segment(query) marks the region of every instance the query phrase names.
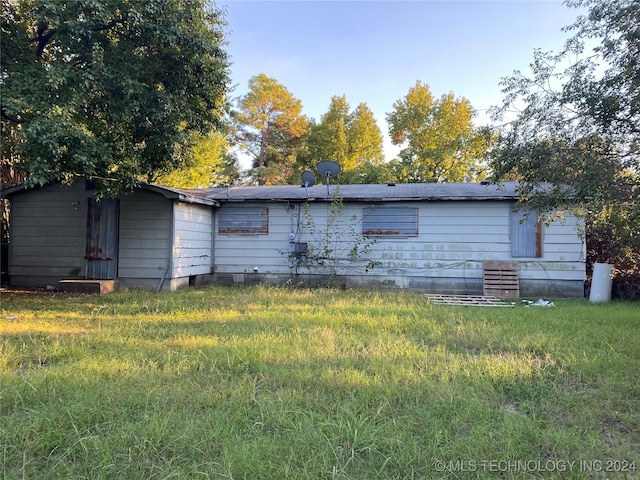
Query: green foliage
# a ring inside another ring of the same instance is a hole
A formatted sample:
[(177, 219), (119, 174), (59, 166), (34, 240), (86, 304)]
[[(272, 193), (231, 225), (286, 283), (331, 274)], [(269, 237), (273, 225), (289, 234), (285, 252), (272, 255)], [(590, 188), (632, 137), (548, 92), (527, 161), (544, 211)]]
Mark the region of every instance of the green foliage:
[(319, 124), (312, 125), (307, 140), (307, 154), (304, 159), (305, 167), (312, 170), (319, 161), (328, 160), (338, 163), (341, 168), (339, 183), (364, 183), (361, 178), (363, 173), (369, 171), (371, 166), (378, 166), (383, 164), (384, 157), (382, 149), (382, 136), (371, 111), (366, 104), (361, 102), (353, 112), (349, 112), (350, 108), (345, 96), (338, 97), (334, 96), (328, 111), (322, 116)]
[(334, 161), (341, 166), (341, 171), (343, 171), (349, 155), (348, 133), (349, 113), (349, 106), (345, 96), (333, 96), (328, 111), (321, 118), (320, 123), (311, 125), (309, 135), (307, 140), (309, 159), (310, 163), (307, 167), (315, 167), (314, 163), (324, 160)]
[(3, 142), (7, 124), (16, 126), (20, 141), (16, 148), (19, 155), (18, 167), (29, 173), (28, 184), (43, 184), (53, 180), (69, 181), (78, 174), (93, 177), (100, 184), (100, 179), (110, 179), (110, 193), (136, 184), (139, 178), (149, 181), (185, 162), (191, 155), (191, 139), (194, 132), (206, 133), (219, 125), (227, 91), (229, 61), (223, 48), (223, 22), (221, 13), (198, 0), (135, 2), (123, 0), (100, 0), (67, 2), (40, 0), (2, 1), (2, 102)]
[(381, 165), (384, 159), (382, 147), (382, 135), (373, 114), (369, 108), (365, 103), (360, 103), (350, 117), (348, 133), (349, 147), (349, 162), (346, 169), (347, 171), (351, 170), (351, 164), (356, 171), (365, 162), (369, 162), (375, 165)]
[(640, 4), (639, 0), (568, 0), (568, 6), (588, 8), (588, 14), (580, 17), (568, 30), (576, 30), (575, 36), (570, 39), (560, 56), (583, 51), (585, 40), (596, 38), (600, 43), (594, 50), (594, 56), (589, 56), (578, 61), (564, 72), (568, 80), (563, 84), (562, 97), (564, 104), (573, 103), (576, 119), (587, 128), (591, 127), (606, 139), (615, 139), (624, 157), (630, 156), (627, 166), (640, 166), (637, 154), (639, 146), (640, 122), (640, 40), (638, 33), (640, 22), (638, 15)]
[[(632, 202), (626, 206), (637, 208), (637, 197), (628, 197), (630, 185), (637, 184), (637, 178), (633, 178), (640, 168), (638, 151), (640, 115), (640, 69), (629, 52), (640, 52), (640, 38), (636, 33), (640, 25), (637, 15), (639, 4), (637, 0), (583, 0), (568, 2), (573, 6), (590, 8), (587, 16), (581, 17), (569, 29), (578, 30), (560, 53), (535, 51), (530, 78), (517, 71), (502, 82), (505, 95), (502, 106), (493, 110), (495, 120), (503, 120), (511, 109), (521, 107), (517, 118), (509, 122), (492, 152), (492, 166), (498, 179), (511, 175), (527, 184), (535, 186), (544, 181), (562, 182), (571, 187), (563, 195), (550, 199), (548, 209), (554, 208), (562, 202)], [(585, 41), (598, 37), (600, 43), (589, 56), (584, 54)]]
[(360, 163), (355, 170), (346, 172), (341, 172), (338, 179), (336, 181), (341, 184), (375, 184), (386, 183), (395, 179), (390, 170), (389, 163), (375, 163), (369, 160)]
[[(638, 475), (640, 346), (637, 341), (637, 305), (627, 302), (592, 305), (585, 301), (556, 301), (556, 307), (500, 309), (435, 306), (416, 293), (265, 288), (213, 288), (172, 293), (122, 292), (106, 296), (82, 296), (54, 293), (3, 292), (0, 345), (0, 454), (3, 478), (67, 479), (72, 478), (110, 479), (188, 478), (315, 479), (522, 478), (585, 479), (585, 470), (496, 472), (480, 466), (480, 461), (529, 461), (551, 466), (573, 461), (627, 461), (627, 471), (616, 471), (607, 476), (634, 479)], [(436, 462), (477, 462), (478, 470), (470, 473), (440, 467)]]
[[(509, 117), (514, 109), (518, 110), (518, 116), (506, 124), (493, 146), (490, 161), (495, 181), (518, 180), (522, 183), (523, 200), (547, 212), (574, 206), (581, 212), (587, 212), (589, 261), (610, 261), (620, 267), (619, 278), (628, 278), (629, 284), (622, 290), (633, 291), (640, 278), (640, 263), (639, 252), (640, 224), (637, 220), (640, 203), (640, 69), (637, 59), (640, 51), (639, 19), (640, 4), (638, 0), (574, 0), (567, 2), (569, 6), (587, 8), (589, 12), (566, 29), (575, 32), (559, 53), (535, 51), (529, 77), (517, 71), (510, 77), (503, 79), (503, 104), (494, 110), (494, 120), (499, 121)], [(592, 52), (585, 52), (587, 42), (597, 42)], [(539, 188), (544, 182), (553, 182), (552, 187)]]
[[(638, 225), (640, 225), (640, 209), (625, 208), (621, 206), (609, 204), (596, 211), (589, 212), (586, 223), (587, 263), (591, 267), (595, 262), (608, 263), (615, 266), (612, 292), (612, 298), (619, 298), (633, 300), (640, 300), (640, 235), (638, 235)], [(640, 196), (640, 188), (636, 188), (636, 195)]]
[(473, 109), (469, 101), (464, 98), (457, 98), (451, 93), (444, 95), (438, 100), (434, 99), (428, 86), (418, 81), (409, 91), (405, 98), (394, 103), (394, 111), (387, 115), (390, 136), (394, 145), (406, 145), (401, 151), (400, 156), (391, 167), (396, 176), (395, 180), (409, 183), (426, 182), (453, 182), (482, 179), (484, 175), (481, 160), (488, 147), (486, 134), (475, 130), (472, 123)]
[(193, 156), (190, 162), (183, 168), (164, 175), (159, 176), (155, 181), (159, 184), (173, 187), (188, 188), (204, 188), (228, 185), (234, 183), (240, 176), (237, 160), (228, 154), (228, 143), (225, 135), (215, 132), (205, 136), (197, 136), (193, 150)]
[(297, 99), (280, 83), (264, 74), (260, 74), (251, 78), (249, 82), (249, 92), (239, 100), (235, 118), (238, 128), (238, 140), (242, 148), (253, 156), (253, 179), (260, 185), (269, 185), (287, 183), (293, 172), (293, 166), (297, 156), (304, 147), (304, 140), (308, 131), (308, 119), (301, 114), (302, 106), (301, 101)]

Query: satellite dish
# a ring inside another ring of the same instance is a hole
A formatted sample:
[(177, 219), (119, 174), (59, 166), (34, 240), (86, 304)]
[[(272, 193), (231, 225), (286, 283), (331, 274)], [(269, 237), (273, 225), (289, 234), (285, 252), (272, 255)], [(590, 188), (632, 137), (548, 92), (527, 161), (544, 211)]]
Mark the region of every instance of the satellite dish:
[(315, 183), (316, 178), (314, 173), (308, 170), (303, 172), (302, 177), (302, 186), (305, 187), (305, 190), (308, 198), (308, 187), (313, 186)]
[(338, 175), (340, 171), (340, 166), (335, 162), (326, 160), (318, 163), (317, 168), (318, 172), (324, 177), (328, 178), (330, 177), (334, 177)]
[(329, 190), (330, 178), (338, 175), (340, 171), (340, 166), (335, 162), (326, 160), (318, 163), (317, 169), (320, 174), (326, 178), (327, 189), (327, 193), (329, 196)]
[(307, 170), (302, 173), (302, 186), (307, 187), (311, 187), (311, 186), (315, 185), (316, 178), (314, 173), (310, 171)]

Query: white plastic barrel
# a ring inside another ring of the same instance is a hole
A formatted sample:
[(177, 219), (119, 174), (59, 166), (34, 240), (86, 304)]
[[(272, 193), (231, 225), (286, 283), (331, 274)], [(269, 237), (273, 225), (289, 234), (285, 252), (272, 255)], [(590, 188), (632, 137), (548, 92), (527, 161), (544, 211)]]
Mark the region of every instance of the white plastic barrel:
[(592, 276), (592, 280), (589, 300), (592, 302), (605, 302), (611, 300), (612, 281), (613, 277), (612, 275), (613, 265), (602, 263), (595, 263)]

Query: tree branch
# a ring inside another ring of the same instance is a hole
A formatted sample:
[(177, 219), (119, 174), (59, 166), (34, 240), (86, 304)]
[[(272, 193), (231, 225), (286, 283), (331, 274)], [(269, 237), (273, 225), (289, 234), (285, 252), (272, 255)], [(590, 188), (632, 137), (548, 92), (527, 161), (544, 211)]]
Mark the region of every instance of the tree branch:
[(41, 58), (44, 49), (51, 38), (58, 30), (54, 28), (48, 31), (47, 32), (48, 25), (44, 22), (40, 22), (37, 29), (37, 36), (33, 40), (38, 42), (38, 46), (36, 52), (36, 57)]
[(97, 32), (100, 31), (109, 30), (119, 24), (123, 24), (127, 21), (128, 17), (128, 12), (124, 11), (121, 18), (116, 18), (111, 21), (111, 22), (92, 28), (91, 27), (91, 31)]
[[(44, 50), (51, 38), (57, 33), (58, 29), (54, 28), (48, 30), (48, 24), (42, 20), (38, 25), (36, 35), (32, 40), (37, 42), (38, 44), (36, 52), (36, 57), (41, 58)], [(112, 29), (117, 25), (126, 23), (129, 14), (125, 11), (120, 18), (114, 18), (111, 22), (91, 28), (90, 31), (98, 32)]]
[(7, 113), (4, 107), (3, 106), (0, 110), (0, 114), (2, 118), (16, 124), (22, 124), (26, 122), (26, 120), (20, 116), (18, 115), (14, 116)]

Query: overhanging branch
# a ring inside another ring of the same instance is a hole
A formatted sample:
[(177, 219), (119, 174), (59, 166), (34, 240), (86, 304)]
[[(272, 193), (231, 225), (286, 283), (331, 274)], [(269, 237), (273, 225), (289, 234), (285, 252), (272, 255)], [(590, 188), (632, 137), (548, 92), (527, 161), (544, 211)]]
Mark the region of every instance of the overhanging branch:
[(21, 124), (25, 123), (25, 119), (18, 115), (12, 115), (8, 114), (3, 106), (0, 110), (0, 114), (2, 118), (16, 124)]

